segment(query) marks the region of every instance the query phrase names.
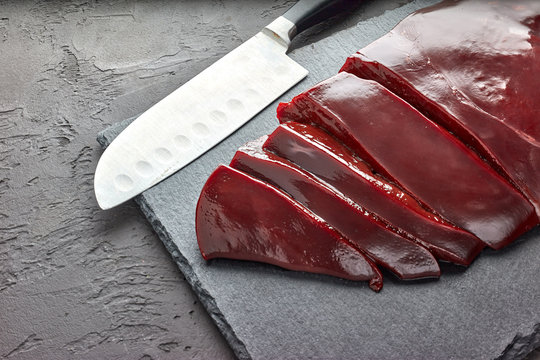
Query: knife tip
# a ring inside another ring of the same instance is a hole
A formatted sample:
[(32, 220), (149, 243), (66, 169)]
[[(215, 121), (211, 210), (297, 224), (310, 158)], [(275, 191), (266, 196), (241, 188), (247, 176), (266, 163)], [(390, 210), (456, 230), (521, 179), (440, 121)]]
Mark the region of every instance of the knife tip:
[(94, 192), (97, 204), (103, 210), (107, 210), (112, 208), (118, 205), (111, 201), (110, 202), (110, 197), (109, 197), (105, 195), (101, 192), (99, 191), (98, 187), (94, 186)]
[(111, 193), (111, 187), (113, 185), (107, 175), (110, 171), (109, 167), (105, 166), (102, 155), (97, 165), (94, 176), (94, 193), (98, 206), (103, 210), (107, 210), (112, 208), (118, 205), (124, 201), (119, 201), (118, 197)]

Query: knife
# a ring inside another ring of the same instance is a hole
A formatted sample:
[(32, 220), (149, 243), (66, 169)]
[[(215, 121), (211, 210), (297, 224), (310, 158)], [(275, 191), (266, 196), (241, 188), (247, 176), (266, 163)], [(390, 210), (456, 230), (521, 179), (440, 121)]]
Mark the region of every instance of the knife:
[(102, 209), (109, 209), (130, 199), (163, 180), (196, 159), (232, 133), (306, 76), (308, 71), (288, 57), (286, 53), (294, 36), (306, 29), (356, 4), (359, 0), (300, 0), (283, 15), (272, 22), (257, 34), (206, 69), (142, 114), (133, 122), (109, 145), (100, 158), (95, 172), (94, 187), (97, 202)]

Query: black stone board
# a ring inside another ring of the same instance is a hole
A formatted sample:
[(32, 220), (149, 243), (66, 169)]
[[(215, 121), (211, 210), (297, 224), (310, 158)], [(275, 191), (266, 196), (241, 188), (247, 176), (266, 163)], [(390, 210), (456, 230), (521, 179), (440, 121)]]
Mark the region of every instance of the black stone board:
[[(368, 289), (366, 283), (355, 283), (324, 276), (286, 271), (275, 267), (257, 263), (223, 260), (204, 261), (198, 251), (194, 227), (195, 207), (202, 185), (218, 164), (228, 164), (239, 145), (270, 132), (276, 127), (275, 109), (279, 101), (288, 101), (295, 95), (337, 72), (347, 56), (381, 36), (411, 12), (436, 2), (432, 0), (419, 0), (408, 3), (401, 1), (369, 2), (358, 10), (359, 23), (304, 46), (298, 45), (289, 55), (310, 71), (309, 76), (227, 139), (182, 170), (136, 198), (138, 204), (194, 289), (239, 359), (406, 359), (521, 359), (540, 344), (540, 229), (536, 228), (502, 251), (485, 250), (468, 269), (442, 264), (442, 278), (432, 281), (402, 282), (385, 273), (384, 289), (378, 294)], [(97, 139), (105, 147), (132, 120), (125, 120), (102, 132)], [(374, 13), (381, 4), (393, 4), (394, 8), (376, 16), (366, 18), (365, 14)]]

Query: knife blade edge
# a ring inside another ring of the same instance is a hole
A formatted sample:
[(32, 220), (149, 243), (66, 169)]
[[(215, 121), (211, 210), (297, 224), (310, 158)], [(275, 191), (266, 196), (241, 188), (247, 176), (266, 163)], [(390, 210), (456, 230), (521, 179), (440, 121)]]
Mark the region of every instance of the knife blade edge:
[(291, 36), (295, 31), (293, 23), (283, 18), (278, 18), (267, 27), (169, 95), (140, 116), (119, 135), (104, 152), (97, 166), (94, 183), (96, 199), (103, 210), (120, 204), (159, 182), (196, 159), (239, 128), (291, 87), (307, 75), (307, 71), (286, 55)]

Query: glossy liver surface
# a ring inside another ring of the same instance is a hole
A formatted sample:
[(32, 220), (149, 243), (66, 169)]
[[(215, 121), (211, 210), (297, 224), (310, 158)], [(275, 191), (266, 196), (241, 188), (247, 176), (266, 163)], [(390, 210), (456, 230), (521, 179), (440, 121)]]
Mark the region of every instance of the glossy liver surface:
[(540, 1), (465, 1), (447, 1), (413, 14), (396, 26), (391, 32), (362, 49), (355, 55), (348, 59), (342, 70), (379, 82), (412, 104), (433, 120), (448, 128), (478, 152), (502, 174), (513, 182), (535, 205), (536, 211), (540, 214), (540, 107)]
[(375, 170), (384, 175), (418, 198), (424, 204), (453, 223), (471, 232), (491, 247), (499, 249), (536, 224), (537, 220), (532, 205), (469, 149), (455, 138), (425, 117), (405, 102), (374, 81), (368, 81), (346, 73), (340, 73), (294, 98), (292, 102), (279, 108), (278, 115), (281, 122), (294, 121), (316, 124), (340, 140), (359, 156), (367, 161)]
[(382, 286), (382, 277), (376, 266), (366, 257), (347, 243), (339, 234), (311, 212), (277, 189), (237, 170), (221, 165), (210, 176), (203, 188), (197, 205), (196, 220), (197, 239), (201, 253), (206, 260), (221, 257), (242, 260), (260, 261), (292, 270), (326, 274), (352, 280), (368, 280), (371, 288), (377, 292)]
[(291, 161), (307, 171), (315, 175), (349, 197), (353, 201), (397, 227), (411, 234), (420, 241), (439, 259), (467, 266), (485, 246), (477, 237), (448, 223), (422, 207), (412, 196), (373, 172), (368, 165), (353, 155), (349, 150), (328, 134), (314, 126), (293, 122), (280, 125), (268, 138), (264, 145), (265, 149)]
[(370, 257), (378, 264), (394, 272), (400, 279), (414, 279), (440, 276), (440, 270), (436, 260), (427, 249), (415, 242), (402, 236), (368, 211), (364, 209), (343, 194), (339, 193), (310, 174), (290, 162), (262, 149), (262, 145), (266, 137), (249, 143), (240, 148), (231, 162), (231, 167), (247, 173), (286, 192), (295, 200), (313, 212), (341, 234), (352, 244)]
[(538, 99), (540, 61), (540, 1), (447, 1), (409, 16), (390, 33), (348, 58), (340, 73), (278, 107), (278, 118), (282, 124), (269, 136), (247, 144), (236, 153), (230, 167), (221, 166), (212, 174), (201, 194), (197, 210), (197, 234), (204, 259), (217, 257), (261, 261), (291, 269), (328, 274), (355, 280), (370, 280), (370, 286), (377, 291), (383, 284), (376, 263), (404, 279), (438, 276), (440, 271), (436, 259), (468, 266), (485, 246), (500, 249), (537, 224), (540, 211), (540, 103)]

